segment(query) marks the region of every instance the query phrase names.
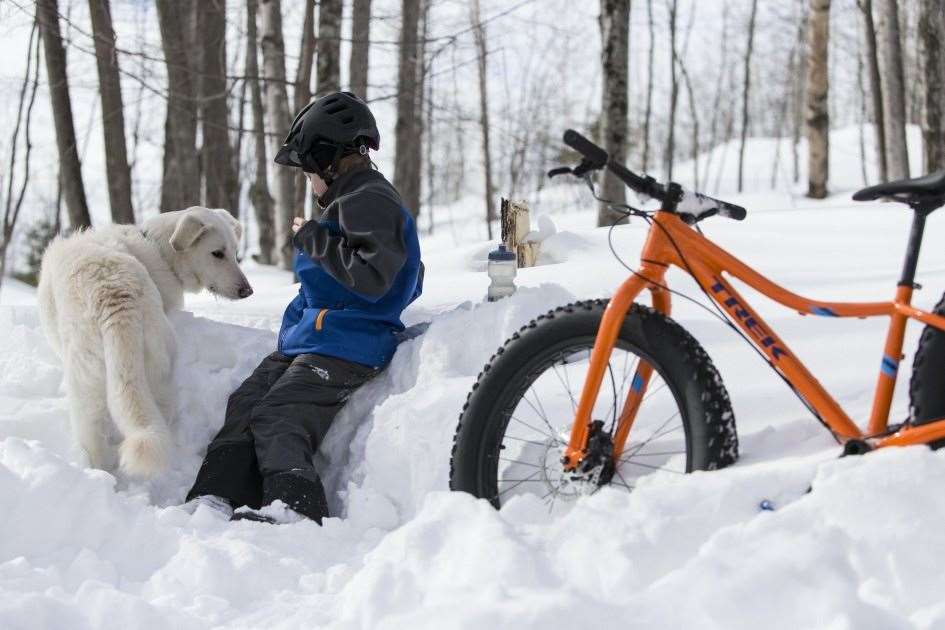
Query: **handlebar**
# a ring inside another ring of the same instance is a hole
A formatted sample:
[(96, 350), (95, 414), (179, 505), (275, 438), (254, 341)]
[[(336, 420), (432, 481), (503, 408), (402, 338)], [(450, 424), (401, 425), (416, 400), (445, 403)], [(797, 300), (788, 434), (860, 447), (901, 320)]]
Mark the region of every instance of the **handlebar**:
[[(686, 222), (691, 224), (708, 217), (716, 215), (740, 221), (746, 217), (747, 211), (743, 207), (694, 192), (686, 191), (678, 184), (672, 182), (664, 185), (649, 176), (636, 174), (611, 158), (605, 150), (573, 129), (567, 129), (563, 137), (563, 142), (583, 156), (582, 163), (569, 171), (579, 176), (591, 171), (606, 168), (631, 189), (642, 195), (653, 198), (661, 202), (663, 210), (679, 214)], [(550, 177), (568, 171), (557, 168), (548, 173)]]

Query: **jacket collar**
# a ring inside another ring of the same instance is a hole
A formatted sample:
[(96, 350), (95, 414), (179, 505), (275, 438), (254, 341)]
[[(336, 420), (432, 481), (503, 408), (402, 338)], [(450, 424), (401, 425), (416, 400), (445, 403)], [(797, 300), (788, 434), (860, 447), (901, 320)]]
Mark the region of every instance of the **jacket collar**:
[(365, 167), (349, 171), (337, 177), (328, 188), (322, 196), (317, 199), (318, 204), (323, 211), (326, 208), (335, 200), (342, 195), (356, 189), (366, 183), (379, 178), (383, 179), (383, 175), (369, 167)]

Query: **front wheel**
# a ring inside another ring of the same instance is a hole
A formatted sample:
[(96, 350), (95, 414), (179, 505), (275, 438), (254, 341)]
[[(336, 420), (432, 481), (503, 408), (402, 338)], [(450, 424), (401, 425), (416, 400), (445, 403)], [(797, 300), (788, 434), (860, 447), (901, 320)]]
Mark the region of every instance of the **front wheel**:
[(712, 362), (696, 340), (671, 319), (647, 307), (634, 304), (621, 327), (592, 416), (604, 444), (612, 443), (628, 392), (641, 386), (638, 367), (652, 366), (629, 437), (619, 457), (613, 460), (606, 474), (590, 478), (564, 472), (560, 461), (571, 431), (576, 406), (582, 390), (590, 356), (607, 301), (594, 299), (561, 307), (530, 322), (508, 340), (487, 363), (469, 395), (454, 438), (450, 482), (451, 489), (469, 492), (499, 507), (517, 494), (532, 494), (554, 507), (605, 484), (630, 492), (640, 477), (659, 470), (682, 474), (697, 470), (712, 470), (733, 464), (738, 457), (738, 440), (729, 397)]

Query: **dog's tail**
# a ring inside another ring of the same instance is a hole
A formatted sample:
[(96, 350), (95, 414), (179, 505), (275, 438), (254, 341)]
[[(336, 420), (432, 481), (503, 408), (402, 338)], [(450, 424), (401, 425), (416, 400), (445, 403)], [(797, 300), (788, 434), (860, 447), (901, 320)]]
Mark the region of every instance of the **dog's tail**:
[(140, 278), (128, 277), (137, 275), (118, 266), (111, 267), (103, 274), (103, 265), (97, 269), (81, 269), (78, 273), (99, 271), (96, 281), (84, 284), (93, 288), (85, 298), (101, 328), (106, 374), (107, 407), (113, 420), (124, 438), (120, 448), (120, 465), (125, 472), (136, 476), (149, 477), (165, 470), (171, 445), (171, 436), (167, 424), (151, 390), (145, 359), (144, 319), (141, 310)]
[(143, 325), (140, 318), (117, 317), (103, 325), (104, 356), (106, 369), (107, 403), (111, 415), (124, 438), (120, 448), (120, 467), (129, 474), (150, 477), (165, 469), (171, 444), (171, 437), (166, 422), (152, 394), (145, 367)]

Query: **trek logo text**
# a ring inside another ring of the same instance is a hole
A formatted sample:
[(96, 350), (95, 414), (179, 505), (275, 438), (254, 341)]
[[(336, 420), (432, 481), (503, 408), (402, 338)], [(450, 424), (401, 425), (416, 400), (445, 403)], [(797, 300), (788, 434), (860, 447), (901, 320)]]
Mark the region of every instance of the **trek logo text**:
[(744, 325), (758, 341), (775, 362), (782, 356), (787, 355), (787, 352), (778, 346), (774, 338), (765, 329), (740, 303), (716, 276), (714, 284), (710, 287), (712, 291), (731, 314), (744, 324)]

